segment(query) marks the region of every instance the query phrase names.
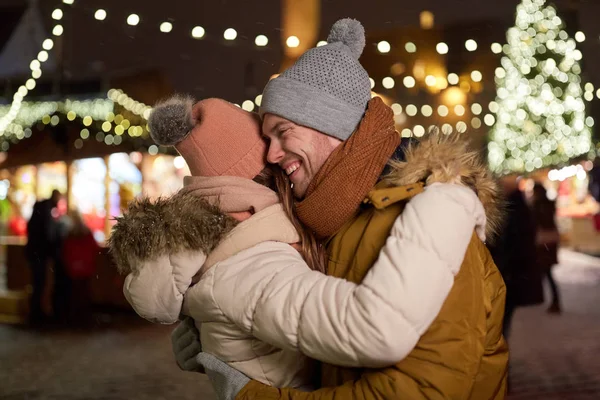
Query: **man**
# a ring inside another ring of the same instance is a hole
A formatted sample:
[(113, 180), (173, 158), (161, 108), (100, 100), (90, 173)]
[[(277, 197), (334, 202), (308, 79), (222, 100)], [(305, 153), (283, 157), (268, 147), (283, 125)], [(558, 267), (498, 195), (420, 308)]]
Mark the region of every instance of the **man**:
[[(278, 165), (289, 175), (297, 201), (297, 216), (326, 242), (329, 257), (328, 274), (360, 283), (364, 278), (408, 199), (423, 190), (422, 185), (438, 182), (463, 183), (473, 188), (488, 211), (488, 227), (496, 228), (499, 218), (494, 214), (496, 189), (487, 172), (474, 154), (467, 152), (463, 143), (434, 136), (417, 147), (405, 148), (405, 162), (392, 162), (389, 175), (382, 177), (384, 169), (397, 149), (400, 139), (394, 128), (393, 113), (378, 97), (371, 100), (369, 76), (357, 61), (365, 44), (364, 31), (358, 21), (342, 20), (335, 24), (325, 46), (309, 50), (293, 66), (267, 85), (262, 99), (263, 132), (269, 142), (268, 161)], [(455, 283), (439, 315), (410, 354), (396, 365), (381, 370), (351, 369), (322, 364), (321, 389), (310, 393), (270, 387), (247, 378), (210, 355), (198, 355), (221, 399), (409, 399), (503, 399), (505, 394), (507, 351), (501, 330), (505, 290), (502, 280), (483, 244), (474, 235)], [(185, 353), (193, 352), (193, 340), (184, 325), (174, 333), (174, 347), (179, 364), (187, 369), (195, 368)]]
[(28, 240), (25, 250), (27, 259), (31, 270), (33, 291), (31, 299), (30, 312), (30, 320), (33, 325), (44, 322), (45, 315), (42, 309), (42, 295), (46, 281), (46, 267), (49, 259), (55, 260), (58, 253), (57, 244), (58, 226), (52, 212), (56, 208), (61, 197), (61, 193), (57, 190), (53, 190), (50, 198), (45, 200), (39, 201), (34, 204), (32, 214), (27, 226), (27, 232)]

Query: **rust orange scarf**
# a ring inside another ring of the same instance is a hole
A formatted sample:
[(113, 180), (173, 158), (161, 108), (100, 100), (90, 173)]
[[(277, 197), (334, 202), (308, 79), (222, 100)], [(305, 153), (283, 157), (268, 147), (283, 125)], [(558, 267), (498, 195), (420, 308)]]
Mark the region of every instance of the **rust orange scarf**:
[(336, 233), (358, 210), (363, 200), (375, 185), (379, 177), (401, 140), (400, 136), (395, 130), (393, 112), (378, 96), (369, 101), (367, 111), (358, 128), (349, 139), (335, 149), (309, 185), (305, 199), (296, 204), (297, 215), (302, 222), (314, 231), (320, 239), (328, 238)]

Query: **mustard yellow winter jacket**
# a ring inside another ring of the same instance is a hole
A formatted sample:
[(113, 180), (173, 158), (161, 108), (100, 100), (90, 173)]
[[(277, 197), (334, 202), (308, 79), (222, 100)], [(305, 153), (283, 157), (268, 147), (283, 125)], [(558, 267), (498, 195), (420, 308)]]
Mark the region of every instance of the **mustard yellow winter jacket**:
[[(236, 400), (273, 399), (323, 400), (426, 399), (447, 399), (498, 400), (505, 399), (508, 357), (508, 349), (502, 334), (502, 324), (506, 291), (503, 280), (483, 242), (474, 234), (453, 287), (438, 316), (409, 355), (395, 365), (381, 369), (352, 369), (323, 364), (321, 374), (321, 389), (308, 393), (290, 389), (277, 389), (252, 380), (237, 396)], [(476, 191), (486, 210), (488, 221), (488, 237), (492, 236), (500, 221), (497, 200), (497, 188), (475, 153), (467, 151), (465, 144), (456, 140), (434, 136), (407, 151), (406, 162), (394, 164), (392, 173), (371, 192), (364, 208), (328, 242), (329, 263), (328, 274), (360, 283), (375, 260), (389, 233), (394, 222), (403, 209), (407, 199), (422, 190), (422, 183), (445, 182), (461, 182)]]

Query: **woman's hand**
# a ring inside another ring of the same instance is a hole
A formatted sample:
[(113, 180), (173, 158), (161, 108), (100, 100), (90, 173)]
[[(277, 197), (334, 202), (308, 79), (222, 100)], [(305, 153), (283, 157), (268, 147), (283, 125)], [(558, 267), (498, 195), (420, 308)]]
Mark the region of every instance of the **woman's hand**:
[(196, 358), (202, 351), (199, 332), (193, 319), (187, 316), (175, 329), (171, 335), (172, 347), (178, 367), (185, 371), (205, 373), (203, 366), (199, 364)]

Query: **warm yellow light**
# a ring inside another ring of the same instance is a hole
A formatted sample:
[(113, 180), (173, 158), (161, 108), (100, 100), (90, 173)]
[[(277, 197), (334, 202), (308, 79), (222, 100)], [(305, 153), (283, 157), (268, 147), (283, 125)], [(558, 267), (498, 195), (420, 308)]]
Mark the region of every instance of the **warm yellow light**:
[(63, 13), (61, 9), (55, 9), (52, 13), (51, 15), (54, 20), (61, 20), (63, 16)]
[(404, 86), (408, 88), (412, 88), (415, 86), (416, 82), (414, 78), (410, 76), (406, 76), (405, 78), (404, 76), (403, 82)]
[(502, 45), (498, 43), (494, 43), (491, 45), (491, 49), (494, 54), (500, 54), (502, 51)]
[(416, 115), (418, 111), (417, 107), (414, 105), (410, 104), (406, 106), (405, 111), (406, 109), (406, 114), (412, 117)]
[(464, 104), (466, 101), (466, 95), (460, 88), (456, 87), (451, 87), (444, 91), (443, 96), (444, 101), (447, 105), (451, 105)]
[(465, 114), (465, 110), (464, 106), (463, 106), (459, 104), (454, 107), (454, 113), (458, 116), (463, 116)]
[(232, 28), (229, 28), (224, 31), (224, 39), (227, 40), (235, 40), (237, 36), (237, 32), (236, 30)]
[(426, 117), (430, 117), (432, 115), (433, 111), (432, 107), (428, 105), (423, 105), (421, 109), (421, 113)]
[(38, 55), (37, 59), (41, 62), (44, 62), (48, 60), (49, 56), (47, 52), (48, 51), (43, 50), (39, 52)]
[(33, 79), (28, 79), (25, 84), (25, 85), (28, 90), (32, 90), (34, 89), (36, 85), (36, 81)]
[(255, 39), (255, 44), (260, 47), (263, 47), (267, 45), (268, 43), (268, 38), (264, 35), (258, 35)]
[(420, 14), (420, 25), (422, 29), (432, 29), (434, 25), (435, 18), (433, 13), (429, 11), (422, 11)]
[(448, 83), (452, 85), (454, 85), (458, 84), (459, 80), (459, 79), (458, 75), (454, 73), (450, 73), (448, 76)]
[(172, 23), (168, 22), (162, 22), (160, 26), (160, 31), (164, 33), (168, 33), (172, 31), (173, 25), (172, 27)]
[(205, 30), (203, 27), (199, 26), (196, 26), (192, 29), (191, 33), (192, 37), (198, 39), (202, 38), (205, 34)]
[(471, 39), (470, 39), (465, 42), (465, 47), (468, 51), (472, 52), (476, 50), (477, 50), (478, 46), (477, 42), (475, 40)]
[(94, 17), (95, 17), (96, 20), (102, 21), (106, 19), (107, 15), (106, 11), (103, 9), (98, 9), (95, 13)]
[(76, 117), (76, 113), (72, 110), (67, 113), (67, 118), (69, 121), (73, 121)]
[(329, 44), (325, 41), (319, 41), (316, 46), (319, 47)]
[(109, 132), (111, 129), (111, 123), (107, 121), (105, 121), (102, 125), (102, 130), (105, 132)]
[(428, 86), (432, 87), (436, 85), (437, 80), (434, 76), (430, 75), (429, 75), (425, 78), (425, 82)]
[(586, 39), (586, 37), (584, 33), (580, 31), (577, 31), (575, 35), (575, 40), (578, 42), (584, 42)]
[(448, 107), (447, 107), (444, 105), (440, 105), (438, 108), (438, 113), (441, 117), (445, 117), (447, 116), (449, 112)]
[(391, 49), (391, 46), (389, 42), (385, 41), (381, 41), (377, 44), (377, 48), (379, 52), (384, 53), (389, 53)]
[(63, 33), (63, 27), (60, 25), (56, 25), (53, 29), (52, 33), (56, 36), (61, 36)]
[(89, 126), (91, 125), (93, 121), (91, 117), (89, 116), (85, 116), (83, 119), (83, 123), (85, 126)]
[(52, 49), (54, 44), (52, 39), (48, 39), (50, 38), (46, 39), (45, 39), (42, 45), (43, 49), (46, 50), (50, 50)]
[(139, 16), (136, 14), (130, 14), (127, 19), (127, 24), (132, 25), (130, 26), (135, 26), (139, 24), (140, 20)]
[(249, 100), (245, 100), (242, 104), (241, 108), (245, 110), (246, 111), (251, 112), (253, 111), (255, 106), (253, 101)]
[(298, 37), (294, 36), (289, 36), (286, 41), (286, 45), (291, 48), (295, 48), (299, 46), (300, 45), (300, 41)]
[(395, 82), (393, 78), (389, 77), (385, 77), (384, 79), (383, 77), (382, 83), (383, 87), (387, 89), (391, 89), (395, 86)]
[(482, 74), (480, 71), (476, 70), (473, 70), (471, 74), (471, 79), (475, 82), (481, 82), (482, 78)]
[(405, 46), (405, 50), (409, 53), (415, 53), (417, 50), (417, 48), (415, 44), (411, 42), (407, 42)]
[(436, 45), (436, 50), (438, 53), (443, 55), (448, 53), (449, 49), (449, 48), (447, 44), (443, 42), (441, 42)]
[(420, 125), (416, 125), (413, 129), (414, 135), (417, 137), (422, 137), (425, 133), (425, 129), (424, 127)]

